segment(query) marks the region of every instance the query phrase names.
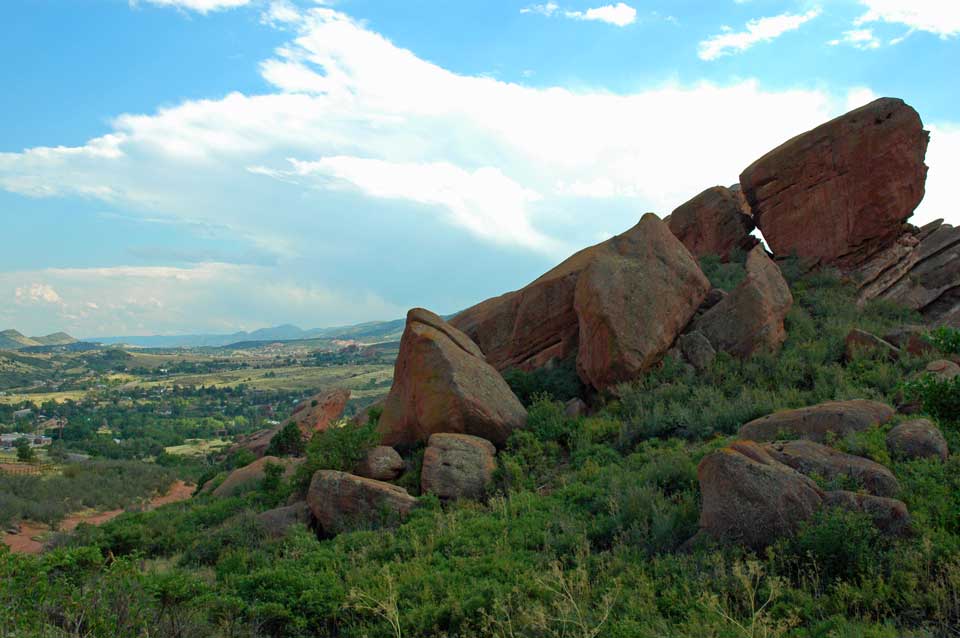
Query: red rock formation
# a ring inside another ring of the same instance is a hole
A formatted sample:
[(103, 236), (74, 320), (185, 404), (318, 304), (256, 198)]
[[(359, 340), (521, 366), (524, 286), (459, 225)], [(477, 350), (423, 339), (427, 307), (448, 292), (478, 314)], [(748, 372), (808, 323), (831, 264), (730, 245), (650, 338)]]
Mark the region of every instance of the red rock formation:
[(757, 224), (776, 256), (785, 257), (794, 254), (812, 263), (828, 264), (846, 268), (860, 265), (873, 255), (894, 245), (906, 221), (923, 198), (927, 169), (924, 160), (929, 137), (916, 111), (899, 99), (882, 98), (794, 138), (759, 159), (741, 174), (740, 182)]
[(674, 234), (694, 256), (718, 255), (725, 261), (735, 249), (750, 251), (759, 241), (750, 234), (755, 227), (752, 217), (744, 212), (744, 204), (741, 193), (721, 186), (715, 186), (704, 191), (672, 212), (665, 220)]
[(405, 519), (416, 505), (417, 501), (403, 488), (387, 483), (332, 470), (320, 470), (313, 477), (307, 494), (306, 501), (323, 534), (332, 535), (354, 530), (397, 525)]
[(824, 442), (829, 434), (839, 437), (869, 429), (887, 421), (894, 416), (895, 410), (888, 405), (874, 401), (862, 400), (828, 402), (798, 409), (780, 411), (754, 420), (742, 426), (739, 433), (740, 438), (756, 441), (773, 441), (785, 435), (820, 442)]
[(489, 441), (475, 436), (442, 433), (432, 435), (424, 453), (421, 477), (421, 493), (433, 493), (443, 500), (468, 499), (479, 500), (484, 498), (488, 487), (492, 480), (496, 465), (495, 457), (496, 449)]
[(763, 246), (756, 246), (748, 256), (746, 264), (746, 278), (728, 295), (694, 321), (693, 328), (702, 332), (715, 349), (745, 358), (760, 350), (777, 350), (786, 338), (784, 320), (793, 303), (792, 294), (778, 267), (767, 255)]
[(293, 421), (298, 425), (305, 437), (309, 439), (316, 432), (324, 431), (333, 423), (342, 416), (351, 395), (350, 389), (334, 388), (320, 393), (305, 400), (295, 407), (288, 422)]
[(486, 362), (480, 349), (464, 334), (433, 313), (423, 309), (414, 309), (409, 312), (395, 368), (394, 383), (384, 404), (379, 423), (384, 445), (409, 445), (419, 441), (426, 442), (433, 433), (444, 432), (470, 434), (482, 437), (500, 446), (504, 445), (511, 432), (526, 423), (526, 411), (496, 369)]

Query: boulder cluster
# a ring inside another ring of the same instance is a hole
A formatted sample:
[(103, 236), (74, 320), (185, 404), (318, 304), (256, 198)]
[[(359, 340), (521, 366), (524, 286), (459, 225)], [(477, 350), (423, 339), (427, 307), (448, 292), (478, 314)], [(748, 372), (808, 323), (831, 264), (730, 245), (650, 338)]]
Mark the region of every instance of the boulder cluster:
[[(471, 306), (447, 321), (422, 307), (408, 311), (391, 390), (382, 404), (378, 423), (383, 445), (371, 450), (353, 473), (322, 470), (313, 475), (305, 502), (264, 516), (273, 526), (310, 517), (324, 534), (403, 521), (418, 503), (405, 489), (391, 483), (408, 470), (398, 451), (425, 444), (420, 489), (444, 500), (485, 498), (496, 467), (496, 454), (515, 430), (525, 427), (527, 412), (501, 374), (510, 369), (530, 371), (572, 361), (586, 393), (564, 407), (573, 419), (588, 413), (592, 399), (642, 375), (669, 356), (703, 371), (721, 351), (740, 358), (778, 349), (786, 338), (784, 320), (794, 301), (777, 261), (794, 257), (801, 268), (833, 267), (859, 287), (861, 303), (882, 297), (917, 309), (928, 323), (960, 325), (960, 231), (938, 221), (918, 229), (906, 223), (924, 196), (928, 136), (917, 113), (902, 101), (885, 97), (785, 142), (744, 170), (737, 185), (709, 187), (662, 219), (648, 212), (633, 229), (576, 253), (523, 288)], [(866, 514), (883, 532), (907, 534), (910, 519), (895, 476), (881, 464), (833, 449), (833, 442), (887, 423), (896, 412), (891, 406), (863, 400), (826, 403), (773, 414), (742, 425), (740, 440), (705, 457), (697, 470), (702, 493), (701, 533), (758, 548), (797, 529), (823, 508), (842, 508)], [(893, 457), (946, 459), (944, 436), (927, 420), (898, 424), (886, 437)], [(849, 358), (862, 349), (879, 349), (890, 359), (927, 348), (917, 327), (881, 337), (854, 330), (846, 340)], [(313, 398), (291, 417), (307, 435), (327, 427), (340, 416), (350, 394), (337, 391)], [(710, 254), (724, 261), (743, 260), (745, 278), (729, 292), (711, 287), (699, 261)], [(273, 430), (253, 436), (245, 445), (262, 456)], [(754, 234), (760, 230), (772, 255)]]

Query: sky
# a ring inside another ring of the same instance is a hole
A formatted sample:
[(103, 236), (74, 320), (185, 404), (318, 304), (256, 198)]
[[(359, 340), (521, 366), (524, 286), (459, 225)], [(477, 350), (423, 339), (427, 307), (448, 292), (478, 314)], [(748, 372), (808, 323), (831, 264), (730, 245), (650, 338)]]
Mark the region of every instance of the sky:
[(81, 337), (238, 331), (288, 323), (310, 328), (398, 318), (415, 305), (446, 314), (524, 285), (574, 251), (624, 231), (650, 210), (664, 216), (708, 186), (734, 184), (751, 161), (793, 136), (880, 96), (901, 97), (918, 110), (931, 134), (927, 196), (911, 221), (960, 220), (952, 183), (960, 168), (960, 2), (945, 0), (575, 0), (536, 2), (485, 0), (5, 0), (0, 51), (0, 229), (0, 325), (35, 335), (64, 330)]

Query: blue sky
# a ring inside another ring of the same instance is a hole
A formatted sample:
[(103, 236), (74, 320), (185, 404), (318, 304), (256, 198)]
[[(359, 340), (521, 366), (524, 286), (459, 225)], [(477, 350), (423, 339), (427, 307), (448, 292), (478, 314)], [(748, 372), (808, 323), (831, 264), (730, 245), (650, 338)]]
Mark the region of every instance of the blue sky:
[(949, 0), (705, 0), (522, 2), (495, 0), (337, 0), (7, 0), (0, 70), (0, 215), (7, 240), (0, 254), (0, 324), (35, 334), (64, 329), (81, 336), (232, 331), (290, 322), (309, 327), (394, 318), (418, 304), (445, 314), (522, 285), (571, 252), (629, 228), (647, 210), (664, 215), (707, 186), (732, 183), (752, 160), (791, 136), (883, 94), (902, 97), (919, 111), (931, 133), (929, 192), (914, 221), (960, 220), (951, 187), (960, 159), (960, 5)]

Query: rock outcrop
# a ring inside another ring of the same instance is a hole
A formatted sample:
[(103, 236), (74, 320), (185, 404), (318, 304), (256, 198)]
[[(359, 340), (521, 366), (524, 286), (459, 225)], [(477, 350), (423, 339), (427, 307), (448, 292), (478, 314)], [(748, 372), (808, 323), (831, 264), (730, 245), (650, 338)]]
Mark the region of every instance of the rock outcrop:
[(405, 464), (402, 458), (396, 450), (388, 446), (376, 446), (367, 452), (365, 457), (355, 470), (355, 474), (364, 477), (382, 481), (392, 481), (402, 475), (405, 469)]
[(738, 249), (747, 252), (760, 242), (750, 234), (755, 226), (739, 190), (734, 190), (719, 186), (715, 186), (707, 189), (672, 212), (665, 220), (673, 233), (695, 257), (717, 255), (723, 260), (727, 260), (732, 252)]
[(310, 484), (306, 501), (323, 534), (332, 535), (355, 530), (397, 525), (405, 519), (416, 505), (416, 499), (400, 487), (387, 483), (332, 470), (321, 470), (314, 475)]
[(869, 353), (881, 356), (891, 360), (895, 360), (899, 358), (901, 353), (900, 349), (890, 343), (871, 333), (858, 329), (854, 329), (850, 331), (845, 339), (845, 356), (848, 361), (855, 359), (860, 354), (865, 353)]
[(896, 243), (905, 221), (909, 218), (924, 196), (927, 168), (924, 162), (929, 136), (915, 110), (899, 99), (882, 98), (791, 139), (755, 162), (740, 175), (740, 182), (755, 221), (776, 256), (781, 257), (796, 255), (808, 263), (853, 268)]
[(604, 388), (657, 362), (698, 307), (710, 287), (693, 257), (660, 219), (647, 213), (634, 228), (611, 239), (578, 252), (524, 288), (481, 303), (458, 314), (450, 322), (476, 342), (490, 363), (500, 371), (512, 368), (533, 369), (575, 356), (584, 381)]
[(836, 507), (866, 515), (882, 533), (894, 536), (904, 536), (910, 531), (910, 518), (908, 510), (904, 503), (896, 499), (881, 497), (841, 490), (825, 493), (824, 505), (830, 507)]
[(297, 524), (310, 525), (312, 521), (312, 514), (308, 505), (303, 500), (289, 505), (280, 507), (265, 511), (257, 515), (257, 519), (267, 535), (273, 538), (282, 538), (292, 526)]
[(501, 447), (513, 431), (526, 423), (526, 411), (497, 370), (486, 361), (482, 352), (469, 337), (430, 311), (418, 308), (409, 311), (395, 367), (394, 383), (384, 404), (379, 423), (384, 445), (405, 446), (427, 441), (432, 434), (442, 432), (469, 434), (482, 437)]
[(486, 496), (486, 491), (492, 480), (496, 465), (495, 457), (496, 449), (489, 441), (478, 437), (459, 434), (435, 434), (430, 437), (429, 444), (424, 453), (421, 477), (421, 492), (434, 494), (443, 500), (469, 499), (480, 500)]
[(793, 298), (779, 268), (767, 255), (762, 246), (757, 246), (749, 253), (746, 263), (746, 278), (728, 295), (694, 321), (692, 329), (701, 331), (716, 349), (744, 358), (762, 349), (777, 350), (786, 338), (784, 318), (792, 306)]
[(951, 360), (936, 360), (929, 363), (925, 369), (925, 372), (933, 376), (940, 381), (949, 381), (960, 375), (960, 365)]
[(577, 370), (583, 382), (600, 391), (635, 378), (659, 362), (692, 317), (710, 289), (709, 283), (690, 254), (655, 215), (645, 215), (637, 227), (641, 234), (621, 241), (618, 253), (597, 255), (581, 274), (575, 290), (574, 307), (579, 323)]
[(737, 441), (729, 447), (710, 454), (701, 461), (697, 471), (702, 498), (700, 525), (702, 530), (716, 539), (739, 543), (757, 549), (764, 547), (780, 536), (791, 535), (821, 508), (824, 494), (813, 480), (774, 459), (758, 444), (748, 441)]
[(941, 431), (930, 421), (926, 419), (918, 419), (902, 423), (891, 429), (886, 438), (887, 448), (894, 457), (906, 459), (932, 458), (947, 461), (949, 454), (948, 444)]
[(784, 438), (800, 438), (822, 443), (831, 435), (842, 438), (852, 433), (863, 431), (887, 421), (894, 416), (895, 410), (886, 404), (865, 400), (851, 400), (849, 401), (828, 402), (798, 409), (780, 411), (754, 420), (742, 426), (738, 435), (743, 439), (766, 442)]
[(219, 486), (212, 490), (213, 495), (219, 497), (228, 497), (259, 486), (260, 482), (266, 477), (266, 468), (268, 464), (278, 465), (284, 469), (283, 476), (286, 478), (292, 475), (303, 459), (289, 459), (270, 456), (265, 456), (241, 468), (232, 471)]
[(905, 325), (891, 331), (883, 336), (884, 341), (888, 342), (902, 351), (914, 356), (921, 356), (936, 349), (923, 337), (929, 329), (925, 326), (913, 325)]
[(919, 312), (927, 324), (960, 327), (960, 229), (938, 220), (918, 229), (911, 226), (888, 247), (857, 268), (850, 271), (850, 278), (859, 288), (859, 301), (863, 303), (875, 299), (887, 300)]
[(889, 469), (871, 460), (842, 452), (821, 444), (806, 440), (795, 440), (786, 442), (776, 442), (764, 445), (764, 449), (773, 458), (807, 476), (818, 476), (828, 481), (832, 481), (845, 478), (852, 480), (872, 495), (887, 497), (895, 496), (900, 488), (898, 481)]
[(299, 403), (294, 409), (289, 419), (282, 426), (291, 421), (297, 424), (306, 439), (310, 438), (314, 433), (326, 430), (341, 417), (351, 396), (349, 389), (334, 388), (317, 394)]

